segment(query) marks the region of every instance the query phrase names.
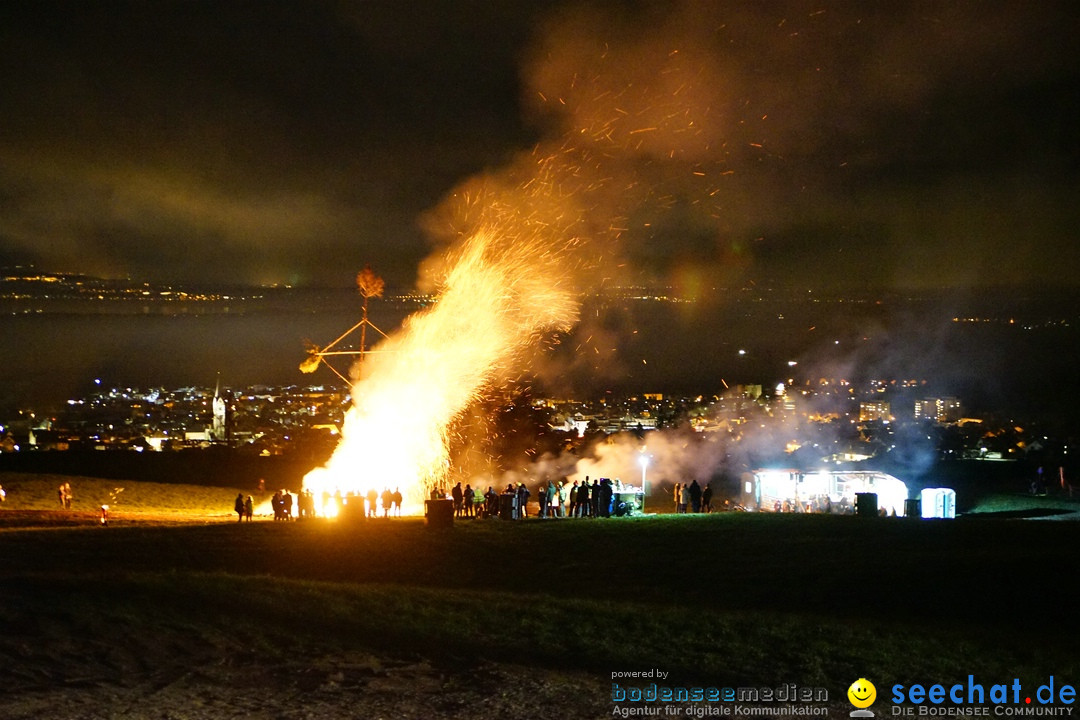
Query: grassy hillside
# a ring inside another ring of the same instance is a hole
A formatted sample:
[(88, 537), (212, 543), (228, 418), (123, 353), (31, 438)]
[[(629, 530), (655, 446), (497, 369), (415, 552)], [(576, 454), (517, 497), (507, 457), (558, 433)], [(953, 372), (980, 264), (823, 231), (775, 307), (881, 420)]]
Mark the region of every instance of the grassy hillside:
[[(6, 498), (0, 510), (56, 510), (60, 508), (57, 490), (61, 483), (70, 483), (73, 494), (72, 511), (97, 513), (102, 504), (108, 504), (114, 513), (132, 512), (137, 513), (199, 515), (227, 515), (232, 513), (234, 499), (241, 490), (236, 488), (81, 477), (48, 474), (0, 473), (0, 483), (6, 491)], [(267, 493), (259, 494), (244, 490), (244, 495), (253, 494), (259, 503), (271, 495)]]
[[(440, 531), (411, 518), (353, 522), (227, 523), (233, 491), (223, 490), (188, 498), (198, 513), (217, 511), (221, 522), (163, 523), (152, 521), (43, 529), (6, 525), (0, 509), (0, 683), (20, 697), (39, 697), (79, 682), (112, 689), (130, 675), (134, 692), (182, 681), (197, 697), (235, 681), (241, 667), (247, 681), (305, 688), (329, 702), (326, 687), (352, 683), (370, 694), (402, 662), (412, 667), (408, 692), (420, 693), (418, 717), (539, 717), (529, 699), (549, 698), (554, 718), (610, 716), (610, 671), (661, 666), (678, 682), (772, 685), (788, 682), (827, 687), (842, 706), (845, 687), (860, 676), (882, 684), (964, 680), (970, 673), (989, 682), (1080, 678), (1072, 627), (1076, 609), (1068, 589), (1080, 536), (1080, 523), (1010, 520), (1027, 499), (995, 500), (983, 513), (952, 521), (740, 513), (557, 521), (465, 521)], [(513, 703), (484, 695), (500, 713), (476, 710), (477, 690), (469, 681), (480, 668), (532, 689)], [(155, 511), (181, 503), (162, 488), (134, 483), (123, 491)], [(79, 478), (75, 496), (109, 490)], [(374, 708), (400, 709), (401, 697), (380, 696)], [(460, 692), (462, 707), (437, 708)], [(30, 498), (28, 479), (11, 484)], [(423, 693), (431, 674), (441, 679)]]

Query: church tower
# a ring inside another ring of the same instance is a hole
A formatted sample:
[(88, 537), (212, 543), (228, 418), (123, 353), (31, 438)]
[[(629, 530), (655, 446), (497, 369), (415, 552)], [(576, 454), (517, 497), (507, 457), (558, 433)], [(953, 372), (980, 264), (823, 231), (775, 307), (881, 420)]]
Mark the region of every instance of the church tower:
[(227, 420), (226, 415), (227, 409), (225, 399), (221, 396), (220, 387), (220, 374), (215, 389), (215, 393), (212, 402), (212, 412), (213, 410), (212, 424), (210, 431), (211, 440), (215, 442), (223, 442), (227, 441)]

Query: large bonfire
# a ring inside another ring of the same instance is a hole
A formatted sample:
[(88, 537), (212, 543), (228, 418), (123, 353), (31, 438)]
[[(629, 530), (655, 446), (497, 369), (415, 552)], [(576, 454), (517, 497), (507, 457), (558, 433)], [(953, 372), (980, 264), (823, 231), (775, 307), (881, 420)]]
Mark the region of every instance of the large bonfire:
[[(447, 482), (455, 428), (472, 403), (527, 372), (531, 351), (550, 333), (571, 328), (578, 319), (581, 295), (590, 284), (617, 280), (624, 271), (616, 252), (625, 232), (637, 233), (639, 243), (664, 242), (663, 218), (674, 209), (672, 232), (697, 238), (716, 231), (733, 153), (758, 152), (763, 145), (755, 134), (744, 144), (740, 129), (728, 139), (714, 120), (725, 108), (741, 129), (745, 102), (727, 99), (724, 68), (709, 24), (696, 22), (696, 13), (666, 17), (651, 40), (632, 34), (615, 41), (594, 36), (593, 29), (618, 25), (611, 17), (586, 13), (551, 27), (538, 44), (526, 70), (528, 106), (542, 116), (553, 135), (502, 171), (467, 182), (453, 194), (431, 226), (450, 243), (426, 265), (424, 275), (437, 296), (436, 304), (410, 318), (354, 369), (353, 404), (344, 423), (343, 438), (329, 462), (305, 476), (304, 487), (318, 494), (400, 490), (414, 513), (431, 490)], [(685, 274), (693, 281), (699, 262)]]
[(329, 461), (304, 477), (304, 488), (316, 494), (365, 495), (370, 491), (401, 490), (406, 512), (418, 512), (430, 491), (446, 484), (455, 420), (487, 391), (517, 374), (531, 351), (549, 333), (570, 328), (576, 320), (580, 301), (571, 281), (573, 271), (568, 252), (577, 240), (565, 222), (556, 229), (537, 205), (541, 194), (526, 189), (510, 204), (488, 197), (482, 206), (474, 195), (464, 208), (480, 211), (470, 222), (472, 229), (440, 257), (434, 280), (437, 297), (435, 304), (407, 318), (399, 330), (384, 340), (354, 368), (353, 403), (344, 420), (341, 441)]

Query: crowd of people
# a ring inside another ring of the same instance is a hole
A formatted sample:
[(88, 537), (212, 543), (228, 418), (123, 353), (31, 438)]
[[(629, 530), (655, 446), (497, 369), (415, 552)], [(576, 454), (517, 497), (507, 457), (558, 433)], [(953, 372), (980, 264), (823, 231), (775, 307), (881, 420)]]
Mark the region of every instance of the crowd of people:
[[(274, 520), (282, 522), (315, 517), (320, 515), (375, 518), (380, 517), (400, 516), (403, 503), (402, 493), (397, 489), (392, 491), (387, 488), (381, 494), (373, 488), (364, 495), (323, 492), (321, 510), (316, 505), (316, 497), (312, 491), (305, 489), (294, 496), (288, 489), (277, 490), (270, 500)], [(245, 498), (240, 492), (233, 503), (240, 522), (253, 520), (255, 499), (249, 495)]]
[(294, 498), (287, 488), (276, 492), (271, 499), (271, 504), (275, 521), (290, 521), (294, 519), (293, 512), (295, 506), (297, 518), (312, 518), (316, 516), (316, 507), (313, 493), (309, 490), (303, 490)]
[[(565, 479), (561, 482), (549, 481), (536, 489), (537, 518), (562, 518), (603, 517), (628, 514), (638, 509), (634, 501), (619, 497), (621, 493), (637, 493), (636, 489), (625, 487), (619, 479), (593, 478), (587, 476), (581, 481)], [(492, 484), (482, 493), (466, 484), (457, 483), (450, 492), (455, 517), (462, 518), (484, 517), (500, 517), (517, 520), (526, 518), (532, 493), (524, 483), (509, 483), (503, 490), (496, 490)], [(444, 499), (447, 493), (437, 488), (431, 495), (432, 499)]]
[(239, 492), (234, 502), (234, 510), (238, 515), (238, 522), (243, 522), (244, 520), (251, 521), (253, 517), (254, 505), (253, 497), (250, 495), (245, 499), (242, 493)]
[(370, 518), (377, 518), (381, 508), (383, 517), (400, 516), (404, 497), (398, 488), (393, 491), (385, 487), (381, 494), (372, 488), (368, 492), (366, 496), (366, 515)]
[[(536, 490), (536, 518), (592, 518), (631, 514), (642, 509), (637, 505), (641, 489), (623, 485), (619, 479), (585, 477), (582, 481), (567, 479), (542, 483)], [(432, 489), (430, 500), (451, 500), (455, 518), (475, 518), (498, 517), (517, 520), (529, 517), (529, 507), (533, 492), (522, 482), (509, 484), (499, 491), (491, 484), (484, 492), (468, 483), (457, 482), (449, 492), (442, 488)], [(365, 495), (333, 493), (323, 493), (322, 502), (323, 513), (331, 516), (383, 518), (401, 516), (403, 500), (401, 490), (385, 488), (381, 493), (372, 487)], [(674, 487), (675, 513), (712, 513), (713, 490), (709, 484), (702, 487), (695, 479), (688, 483), (676, 483)], [(271, 504), (276, 522), (294, 520), (294, 506), (299, 518), (316, 517), (315, 496), (306, 489), (295, 498), (288, 490), (278, 490), (272, 498)], [(239, 521), (252, 519), (254, 498), (237, 494), (235, 508)]]
[(713, 493), (711, 485), (707, 483), (703, 489), (695, 478), (691, 483), (676, 483), (673, 490), (673, 496), (675, 507), (675, 512), (679, 514), (694, 513), (712, 513), (712, 505)]

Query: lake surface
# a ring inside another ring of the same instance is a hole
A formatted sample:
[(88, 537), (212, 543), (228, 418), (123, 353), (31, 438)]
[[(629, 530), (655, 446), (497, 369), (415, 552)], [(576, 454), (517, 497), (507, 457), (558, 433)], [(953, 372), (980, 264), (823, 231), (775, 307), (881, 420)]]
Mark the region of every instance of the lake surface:
[[(864, 302), (768, 300), (681, 303), (593, 297), (584, 304), (581, 324), (552, 348), (538, 352), (531, 369), (540, 390), (555, 394), (595, 395), (607, 390), (711, 395), (736, 384), (815, 383), (823, 379), (919, 379), (924, 396), (956, 395), (972, 410), (1067, 416), (1080, 389), (1080, 375), (1074, 365), (1080, 349), (1076, 304), (1039, 303), (1009, 308), (991, 298), (962, 306), (954, 301), (896, 300), (886, 303)], [(224, 386), (339, 383), (326, 369), (307, 376), (297, 368), (305, 356), (305, 340), (325, 345), (360, 320), (360, 301), (353, 291), (296, 292), (242, 303), (217, 302), (181, 308), (132, 303), (109, 305), (106, 312), (87, 305), (59, 304), (0, 314), (0, 408), (42, 407), (92, 392), (96, 377), (106, 386), (155, 387), (213, 386), (219, 375)], [(371, 319), (389, 333), (420, 306), (373, 302)]]

